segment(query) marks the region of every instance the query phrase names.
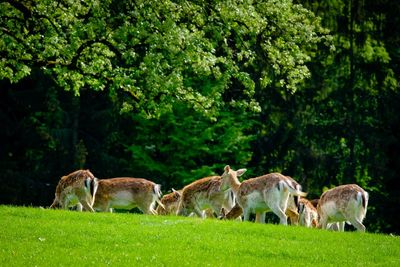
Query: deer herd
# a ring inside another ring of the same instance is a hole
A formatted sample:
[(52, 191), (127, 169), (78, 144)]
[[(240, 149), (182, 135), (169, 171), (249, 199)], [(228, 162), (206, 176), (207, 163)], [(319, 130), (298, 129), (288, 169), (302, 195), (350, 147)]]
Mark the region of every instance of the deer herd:
[(246, 169), (233, 170), (228, 164), (224, 169), (221, 176), (206, 177), (195, 181), (180, 190), (173, 190), (169, 194), (162, 196), (160, 185), (146, 179), (125, 177), (121, 178), (101, 179), (96, 178), (89, 170), (78, 170), (61, 178), (56, 188), (54, 201), (49, 208), (57, 208), (68, 209), (75, 206), (77, 210), (112, 212), (114, 208), (129, 210), (136, 207), (146, 214), (193, 216), (204, 218), (210, 218), (231, 219), (249, 221), (251, 214), (255, 215), (255, 222), (265, 223), (266, 212), (271, 211), (279, 218), (280, 224), (287, 225), (289, 219), (290, 223), (294, 225), (343, 231), (345, 223), (353, 225), (358, 231), (365, 232), (365, 227), (362, 223), (366, 215), (368, 202), (368, 193), (356, 184), (341, 185), (324, 192), (319, 199), (307, 200), (300, 184), (290, 177), (277, 173), (272, 173), (240, 182), (238, 178), (245, 173)]

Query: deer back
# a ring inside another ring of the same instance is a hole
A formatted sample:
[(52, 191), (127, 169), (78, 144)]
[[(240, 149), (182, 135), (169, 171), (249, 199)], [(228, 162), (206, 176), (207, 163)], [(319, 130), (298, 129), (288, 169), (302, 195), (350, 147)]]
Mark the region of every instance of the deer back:
[(340, 210), (344, 210), (348, 206), (350, 201), (355, 200), (357, 200), (357, 193), (359, 192), (363, 194), (365, 192), (362, 188), (355, 184), (350, 184), (346, 185), (342, 185), (331, 189), (323, 193), (319, 201), (318, 206), (319, 207), (323, 207), (321, 206), (327, 205), (327, 203), (331, 202), (335, 204), (336, 209)]
[(65, 176), (61, 177), (57, 185), (55, 193), (55, 198), (50, 208), (54, 208), (62, 205), (62, 204), (66, 199), (73, 200), (72, 202), (67, 200), (67, 202), (70, 202), (69, 205), (75, 205), (75, 201), (82, 203), (83, 202), (91, 207), (93, 204), (94, 198), (97, 188), (97, 180), (92, 173), (88, 170), (78, 170)]
[(220, 188), (221, 184), (221, 180), (220, 176), (212, 176), (210, 177), (206, 177), (195, 181), (188, 185), (183, 188), (182, 193), (182, 202), (190, 202), (196, 199), (205, 200), (215, 197), (215, 195), (221, 193), (221, 189)]
[(240, 187), (239, 190), (238, 197), (245, 196), (252, 193), (256, 191), (261, 192), (265, 190), (270, 190), (276, 186), (284, 177), (282, 174), (276, 173), (270, 173), (272, 174), (268, 174), (254, 178), (249, 179), (242, 182)]
[(145, 202), (152, 201), (154, 197), (156, 184), (146, 179), (140, 178), (120, 177), (122, 178), (115, 178), (105, 179), (99, 180), (95, 203), (96, 206), (104, 204), (104, 202), (122, 202), (129, 203), (133, 205)]

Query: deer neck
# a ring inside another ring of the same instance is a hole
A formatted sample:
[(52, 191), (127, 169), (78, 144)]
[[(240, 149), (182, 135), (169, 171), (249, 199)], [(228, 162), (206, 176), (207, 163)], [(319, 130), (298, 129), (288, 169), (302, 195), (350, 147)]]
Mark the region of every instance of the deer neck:
[(238, 181), (237, 177), (230, 177), (229, 182), (231, 188), (235, 195), (237, 195), (238, 192), (241, 184), (239, 180)]

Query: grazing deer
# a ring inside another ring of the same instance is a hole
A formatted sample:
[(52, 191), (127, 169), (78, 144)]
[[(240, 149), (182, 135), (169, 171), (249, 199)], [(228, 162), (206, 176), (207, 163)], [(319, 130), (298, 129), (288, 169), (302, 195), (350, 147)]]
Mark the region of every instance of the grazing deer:
[(317, 209), (320, 217), (320, 227), (327, 230), (328, 224), (339, 222), (339, 229), (344, 230), (344, 222), (348, 221), (359, 231), (365, 232), (365, 227), (362, 222), (366, 215), (369, 197), (368, 193), (359, 186), (355, 184), (349, 184), (347, 185), (342, 185), (331, 189), (323, 193), (319, 201)]
[[(217, 216), (221, 216), (221, 209), (231, 210), (235, 203), (234, 196), (229, 187), (224, 190), (221, 190), (222, 181), (221, 176), (212, 176), (210, 177), (206, 177), (195, 181), (183, 188), (181, 198), (178, 209), (177, 215), (187, 216), (193, 212), (198, 216), (202, 218), (206, 217), (204, 210), (211, 209)], [(208, 217), (212, 216), (208, 210)]]
[[(318, 227), (319, 223), (318, 224), (319, 215), (318, 217), (317, 207), (320, 199), (319, 198), (317, 199), (308, 200), (309, 204), (311, 204), (311, 206), (309, 206), (309, 209), (314, 211), (311, 214), (311, 227), (315, 228)], [(327, 224), (327, 229), (334, 231), (344, 231), (344, 226), (345, 222), (340, 222), (335, 223), (331, 223)]]
[(156, 210), (157, 214), (160, 215), (175, 215), (178, 209), (180, 198), (182, 193), (182, 189), (177, 191), (173, 189), (172, 188), (172, 192), (168, 194), (164, 195), (160, 201), (163, 205), (164, 206), (158, 205), (158, 206)]
[(243, 211), (244, 220), (248, 221), (251, 213), (259, 213), (258, 222), (265, 222), (265, 215), (266, 211), (271, 210), (280, 218), (280, 223), (287, 226), (287, 217), (285, 213), (289, 196), (289, 194), (296, 196), (304, 196), (307, 194), (301, 191), (301, 186), (291, 178), (278, 173), (273, 173), (250, 179), (240, 183), (237, 177), (242, 175), (247, 169), (242, 169), (235, 171), (227, 165), (222, 176), (223, 185), (231, 188), (235, 195), (238, 204), (242, 207)]
[[(298, 204), (299, 206), (299, 197), (291, 194), (289, 194), (288, 202), (287, 203), (287, 207), (285, 213), (289, 219), (291, 225), (298, 225), (299, 221)], [(293, 178), (286, 176), (291, 179)]]
[(159, 200), (161, 196), (160, 185), (145, 179), (139, 178), (130, 178), (125, 177), (121, 178), (115, 178), (99, 180), (95, 201), (93, 206), (95, 210), (112, 212), (113, 208), (128, 210), (137, 207), (145, 214), (156, 214), (154, 207), (156, 202), (163, 207), (163, 205)]
[(308, 200), (304, 198), (300, 198), (299, 203), (298, 211), (299, 217), (299, 223), (302, 227), (303, 226), (310, 228), (312, 227), (314, 228), (318, 226), (318, 213), (316, 207)]
[(220, 219), (225, 219), (230, 220), (234, 219), (241, 218), (241, 216), (243, 212), (243, 210), (237, 202), (234, 207), (228, 212), (223, 208), (221, 210), (221, 214)]
[(78, 170), (74, 172), (62, 177), (59, 182), (56, 188), (55, 195), (55, 199), (49, 208), (55, 208), (59, 206), (64, 209), (68, 209), (68, 208), (73, 206), (77, 206), (79, 211), (82, 211), (82, 206), (86, 210), (94, 212), (93, 207), (94, 200), (98, 185), (97, 178), (88, 170)]

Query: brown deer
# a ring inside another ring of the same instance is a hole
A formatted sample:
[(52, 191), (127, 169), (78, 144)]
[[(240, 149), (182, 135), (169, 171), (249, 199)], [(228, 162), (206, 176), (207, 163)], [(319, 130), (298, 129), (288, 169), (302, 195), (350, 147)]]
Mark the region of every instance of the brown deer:
[(55, 195), (55, 199), (49, 208), (55, 208), (59, 206), (64, 209), (68, 209), (70, 207), (77, 206), (78, 211), (82, 211), (82, 207), (86, 210), (94, 212), (93, 207), (94, 200), (98, 185), (98, 179), (88, 170), (78, 170), (61, 178), (56, 188)]
[(146, 214), (156, 214), (154, 208), (156, 201), (160, 206), (164, 206), (160, 201), (161, 194), (160, 185), (148, 180), (140, 178), (136, 178), (120, 177), (122, 178), (101, 179), (98, 183), (98, 187), (93, 208), (100, 211), (107, 211), (112, 212), (113, 208), (129, 210), (136, 207)]
[(182, 193), (182, 189), (177, 191), (173, 189), (172, 188), (172, 192), (163, 196), (160, 201), (163, 205), (164, 206), (158, 205), (156, 211), (158, 215), (176, 215), (176, 213), (178, 209), (180, 198)]
[(320, 223), (319, 227), (326, 229), (332, 224), (339, 223), (339, 229), (343, 231), (344, 227), (344, 222), (350, 222), (358, 231), (365, 232), (365, 227), (362, 223), (366, 215), (369, 197), (368, 193), (359, 186), (355, 184), (350, 184), (346, 185), (342, 185), (331, 189), (322, 194), (317, 207), (318, 213), (320, 217)]
[(246, 180), (244, 182), (240, 183), (237, 177), (243, 174), (247, 169), (242, 169), (235, 171), (227, 165), (222, 176), (223, 185), (231, 188), (235, 195), (237, 202), (243, 210), (243, 216), (245, 221), (248, 221), (251, 213), (259, 213), (257, 221), (261, 222), (265, 222), (265, 215), (266, 211), (271, 210), (280, 218), (280, 223), (287, 226), (287, 217), (285, 213), (289, 196), (291, 194), (296, 197), (301, 196), (306, 196), (306, 193), (301, 191), (301, 186), (291, 178), (278, 173), (273, 173)]
[(318, 225), (318, 213), (316, 208), (312, 203), (312, 202), (304, 198), (300, 198), (299, 203), (298, 211), (299, 217), (299, 224), (306, 227), (311, 228), (316, 228)]
[(236, 219), (240, 217), (241, 218), (242, 213), (243, 215), (243, 210), (237, 202), (234, 207), (231, 210), (227, 212), (223, 207), (221, 210), (221, 214), (220, 219), (222, 219), (231, 220)]
[(234, 196), (229, 188), (221, 189), (222, 183), (221, 176), (212, 176), (210, 177), (206, 177), (195, 181), (183, 188), (181, 197), (177, 213), (177, 215), (189, 216), (193, 211), (198, 216), (203, 218), (212, 216), (209, 210), (207, 215), (205, 210), (210, 209), (218, 216), (221, 216), (221, 209), (223, 208), (229, 211), (235, 204)]

